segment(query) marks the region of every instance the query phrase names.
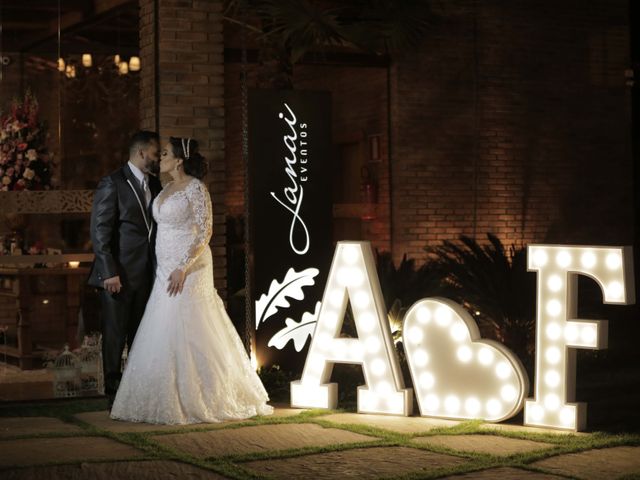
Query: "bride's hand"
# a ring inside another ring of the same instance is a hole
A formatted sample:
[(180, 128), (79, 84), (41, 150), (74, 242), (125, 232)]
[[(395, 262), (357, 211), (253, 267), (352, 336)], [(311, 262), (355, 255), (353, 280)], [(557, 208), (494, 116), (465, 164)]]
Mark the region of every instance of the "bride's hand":
[(173, 296), (178, 294), (182, 292), (186, 275), (182, 270), (176, 268), (170, 275), (168, 279), (169, 283), (167, 290), (169, 296)]

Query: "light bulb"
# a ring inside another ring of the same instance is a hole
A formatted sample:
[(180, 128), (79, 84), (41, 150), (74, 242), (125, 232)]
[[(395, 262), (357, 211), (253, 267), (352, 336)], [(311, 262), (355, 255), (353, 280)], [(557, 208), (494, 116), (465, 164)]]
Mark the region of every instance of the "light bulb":
[(589, 269), (595, 266), (596, 262), (596, 257), (593, 252), (588, 251), (583, 254), (581, 258), (581, 263), (583, 267)]
[(562, 280), (559, 275), (552, 275), (549, 279), (547, 285), (549, 289), (553, 292), (558, 292), (562, 287)]
[(607, 255), (606, 260), (606, 264), (608, 269), (612, 270), (616, 270), (620, 267), (622, 263), (621, 256), (617, 253), (611, 253)]
[(413, 356), (413, 359), (416, 366), (422, 367), (428, 364), (429, 358), (428, 353), (424, 350), (420, 349), (415, 352)]
[(565, 268), (569, 266), (571, 264), (572, 260), (572, 256), (566, 251), (562, 251), (557, 254), (556, 259), (557, 264), (561, 267)]
[(457, 357), (460, 361), (464, 363), (468, 363), (471, 359), (472, 357), (472, 353), (471, 349), (467, 346), (463, 346), (457, 349)]
[(478, 356), (479, 362), (484, 365), (489, 365), (493, 362), (494, 358), (494, 354), (493, 353), (489, 348), (484, 347), (480, 349)]
[(542, 267), (547, 263), (548, 259), (547, 253), (543, 250), (536, 250), (536, 251), (533, 255), (533, 259), (534, 265), (538, 267)]
[(356, 263), (359, 257), (359, 251), (358, 247), (352, 245), (348, 245), (343, 247), (342, 255), (342, 259), (348, 264), (352, 265)]
[(428, 324), (431, 319), (431, 312), (428, 308), (424, 307), (420, 307), (417, 313), (417, 315), (418, 321), (423, 324)]
[(86, 54), (82, 54), (82, 65), (87, 68), (91, 67), (92, 65), (92, 55), (89, 53), (84, 53)]
[(560, 382), (560, 376), (558, 372), (554, 370), (551, 370), (546, 372), (545, 377), (545, 381), (546, 385), (552, 388), (554, 388), (558, 386)]
[(425, 372), (421, 374), (419, 378), (419, 382), (421, 386), (422, 387), (426, 389), (432, 388), (435, 382), (435, 378), (432, 374), (428, 372)]
[(129, 70), (133, 72), (139, 71), (140, 69), (140, 58), (136, 56), (132, 56), (129, 61)]

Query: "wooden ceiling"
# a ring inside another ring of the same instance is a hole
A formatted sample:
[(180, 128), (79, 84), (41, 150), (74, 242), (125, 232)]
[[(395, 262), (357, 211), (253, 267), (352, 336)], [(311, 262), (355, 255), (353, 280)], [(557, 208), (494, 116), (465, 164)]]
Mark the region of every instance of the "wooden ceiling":
[(61, 47), (65, 54), (77, 54), (86, 51), (109, 54), (117, 47), (121, 53), (133, 53), (138, 51), (139, 33), (138, 0), (0, 0), (0, 21), (2, 25), (2, 50), (6, 52), (19, 52), (39, 54), (56, 53), (58, 46), (58, 25), (61, 30)]

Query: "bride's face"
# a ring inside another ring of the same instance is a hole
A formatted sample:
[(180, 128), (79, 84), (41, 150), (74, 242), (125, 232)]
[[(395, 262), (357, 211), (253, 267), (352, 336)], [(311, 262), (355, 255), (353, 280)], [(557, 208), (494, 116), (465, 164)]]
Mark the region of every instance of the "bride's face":
[(172, 147), (171, 143), (168, 142), (164, 147), (161, 153), (160, 164), (160, 173), (167, 173), (172, 171), (176, 169), (176, 167), (182, 163), (182, 159), (174, 156)]

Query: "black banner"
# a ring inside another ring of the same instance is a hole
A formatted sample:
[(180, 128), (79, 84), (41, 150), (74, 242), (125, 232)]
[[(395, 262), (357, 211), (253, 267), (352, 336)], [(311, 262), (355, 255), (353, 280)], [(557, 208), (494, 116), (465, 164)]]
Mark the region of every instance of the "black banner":
[(322, 296), (332, 256), (331, 119), (331, 98), (328, 92), (252, 90), (249, 95), (250, 209), (252, 284), (252, 301), (256, 332), (256, 353), (261, 366), (280, 365), (284, 370), (297, 371), (301, 369), (315, 324), (315, 314)]

